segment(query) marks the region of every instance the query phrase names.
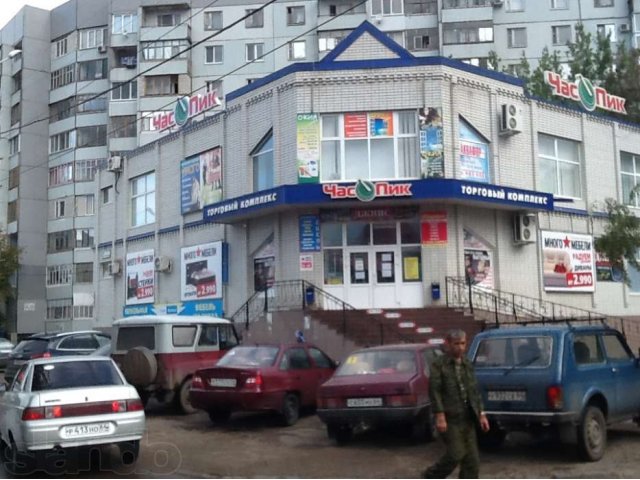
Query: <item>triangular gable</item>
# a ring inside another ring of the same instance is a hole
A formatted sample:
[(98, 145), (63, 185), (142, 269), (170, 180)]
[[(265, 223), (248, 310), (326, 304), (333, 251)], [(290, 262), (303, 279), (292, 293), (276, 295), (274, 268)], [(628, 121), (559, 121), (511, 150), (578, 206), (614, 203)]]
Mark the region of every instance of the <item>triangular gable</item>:
[[(415, 58), (413, 55), (368, 21), (364, 21), (346, 37), (329, 53), (318, 63), (323, 65), (333, 62), (357, 60), (370, 60), (384, 58), (388, 58), (409, 60)], [(367, 43), (369, 47), (371, 43), (376, 43), (380, 46), (379, 54), (375, 54), (376, 49), (366, 48), (367, 49), (353, 48), (359, 53), (351, 55), (349, 51), (355, 44), (356, 48), (360, 43)], [(368, 58), (362, 55), (362, 51), (372, 51), (372, 56)]]

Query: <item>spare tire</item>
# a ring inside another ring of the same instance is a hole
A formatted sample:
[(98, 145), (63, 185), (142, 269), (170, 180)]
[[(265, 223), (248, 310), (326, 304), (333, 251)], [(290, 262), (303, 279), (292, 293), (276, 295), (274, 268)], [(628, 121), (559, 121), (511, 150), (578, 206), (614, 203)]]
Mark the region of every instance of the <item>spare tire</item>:
[(158, 370), (156, 358), (152, 352), (147, 347), (135, 347), (127, 352), (122, 361), (121, 369), (127, 381), (134, 386), (144, 387), (154, 382), (156, 378)]

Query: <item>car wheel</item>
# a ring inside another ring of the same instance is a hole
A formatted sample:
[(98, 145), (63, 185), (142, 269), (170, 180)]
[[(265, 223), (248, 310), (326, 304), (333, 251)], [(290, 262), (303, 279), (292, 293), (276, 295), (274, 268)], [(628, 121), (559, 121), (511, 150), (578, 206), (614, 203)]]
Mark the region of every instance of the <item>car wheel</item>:
[(335, 441), (337, 445), (341, 446), (346, 444), (350, 441), (352, 437), (353, 431), (351, 427), (347, 425), (335, 424), (327, 424), (327, 433), (329, 438)]
[(18, 450), (17, 446), (13, 440), (11, 440), (8, 446), (5, 442), (2, 447), (3, 455), (3, 460), (5, 469), (11, 476), (22, 476), (31, 473), (30, 457), (26, 454)]
[(285, 426), (291, 426), (295, 424), (299, 418), (300, 408), (300, 401), (298, 395), (291, 393), (285, 395), (284, 399), (281, 413), (283, 418), (283, 422)]
[(137, 391), (143, 406), (145, 409), (150, 398), (151, 394), (150, 392), (139, 389)]
[(135, 347), (128, 351), (125, 355), (122, 361), (122, 371), (128, 382), (137, 387), (144, 387), (154, 382), (156, 378), (158, 370), (157, 362), (154, 354), (147, 347)]
[(190, 389), (191, 385), (191, 378), (187, 378), (182, 384), (177, 392), (175, 397), (176, 405), (181, 412), (185, 414), (192, 414), (198, 411), (192, 406), (190, 401), (189, 394)]
[(607, 439), (606, 422), (602, 412), (597, 406), (589, 405), (584, 411), (581, 422), (577, 427), (578, 449), (581, 458), (588, 461), (597, 461), (601, 459), (605, 451)]
[(479, 447), (485, 450), (490, 451), (499, 449), (503, 444), (506, 438), (507, 433), (506, 430), (500, 428), (496, 425), (492, 423), (490, 430), (487, 432), (477, 431), (477, 436)]
[(121, 461), (123, 465), (133, 465), (137, 460), (139, 456), (140, 446), (140, 440), (135, 440), (133, 441), (122, 442), (118, 444), (118, 446), (120, 451)]
[(230, 410), (211, 410), (207, 412), (212, 423), (217, 424), (223, 424), (229, 421), (231, 414)]

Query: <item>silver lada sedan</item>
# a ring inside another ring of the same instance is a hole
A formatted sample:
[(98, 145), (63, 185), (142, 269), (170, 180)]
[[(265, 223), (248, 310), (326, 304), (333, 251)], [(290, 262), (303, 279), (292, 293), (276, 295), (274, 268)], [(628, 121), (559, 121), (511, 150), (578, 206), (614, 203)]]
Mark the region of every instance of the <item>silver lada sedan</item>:
[(145, 428), (145, 416), (142, 403), (134, 387), (128, 384), (115, 363), (109, 357), (64, 356), (31, 360), (21, 367), (10, 386), (0, 383), (0, 438), (5, 468), (12, 474), (30, 473), (35, 467), (36, 454), (46, 451), (107, 444), (118, 444), (124, 463), (132, 463), (137, 460), (140, 444)]

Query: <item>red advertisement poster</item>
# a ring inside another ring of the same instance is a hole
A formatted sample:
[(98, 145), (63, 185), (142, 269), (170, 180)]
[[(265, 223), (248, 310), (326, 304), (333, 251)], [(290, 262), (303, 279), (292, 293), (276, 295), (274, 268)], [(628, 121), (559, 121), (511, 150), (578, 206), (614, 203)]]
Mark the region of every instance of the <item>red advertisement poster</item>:
[(344, 124), (345, 138), (367, 138), (367, 129), (368, 125), (366, 113), (350, 113), (344, 115)]
[(431, 212), (424, 212), (421, 216), (421, 243), (424, 245), (442, 245), (446, 244), (448, 240), (447, 233), (447, 211), (433, 211)]

